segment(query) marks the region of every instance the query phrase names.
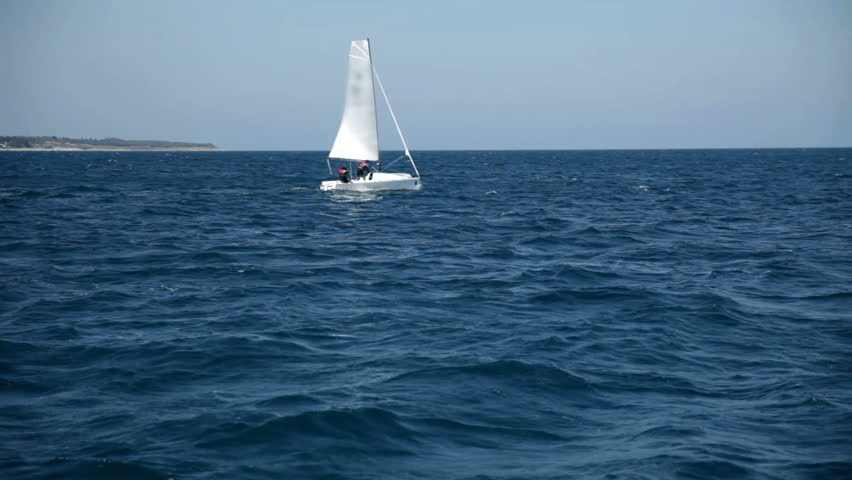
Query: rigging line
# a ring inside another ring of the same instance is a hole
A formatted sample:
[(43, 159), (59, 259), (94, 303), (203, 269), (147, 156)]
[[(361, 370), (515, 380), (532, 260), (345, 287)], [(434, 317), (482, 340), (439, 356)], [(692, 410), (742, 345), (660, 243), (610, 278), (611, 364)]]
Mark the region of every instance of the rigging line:
[(400, 160), (404, 158), (408, 158), (404, 155), (402, 155), (391, 161), (385, 168), (389, 168)]
[(382, 83), (379, 75), (373, 63), (371, 62), (372, 69), (379, 86), (382, 93), (391, 116), (405, 150), (405, 154), (411, 162), (417, 176), (419, 177), (419, 172), (412, 158), (406, 142), (402, 133), (400, 127), (393, 111), (387, 95)]

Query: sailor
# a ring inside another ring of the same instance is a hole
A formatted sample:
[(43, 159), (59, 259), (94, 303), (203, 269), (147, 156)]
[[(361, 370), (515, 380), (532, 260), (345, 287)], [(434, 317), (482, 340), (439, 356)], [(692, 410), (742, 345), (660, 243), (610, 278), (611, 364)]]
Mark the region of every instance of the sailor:
[(357, 171), (357, 176), (359, 180), (365, 178), (370, 171), (369, 163), (366, 161), (362, 161), (359, 165)]
[(339, 175), (339, 180), (343, 183), (348, 183), (350, 182), (350, 178), (348, 170), (345, 165), (340, 167), (338, 171)]

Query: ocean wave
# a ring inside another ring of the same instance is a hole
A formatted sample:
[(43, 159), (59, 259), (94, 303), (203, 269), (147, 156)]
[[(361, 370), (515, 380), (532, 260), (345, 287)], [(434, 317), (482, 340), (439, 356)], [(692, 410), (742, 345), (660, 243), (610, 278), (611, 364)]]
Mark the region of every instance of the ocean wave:
[(369, 451), (378, 450), (383, 454), (411, 454), (409, 447), (416, 443), (414, 432), (402, 425), (394, 414), (386, 410), (378, 408), (361, 408), (352, 410), (338, 410), (312, 411), (270, 420), (255, 426), (247, 425), (235, 425), (223, 426), (204, 434), (205, 438), (195, 445), (200, 448), (214, 449), (227, 448), (250, 449), (260, 445), (277, 450), (285, 450), (290, 446), (311, 444), (313, 449), (343, 449), (359, 451)]
[(119, 461), (106, 458), (95, 459), (60, 457), (56, 457), (40, 468), (39, 476), (69, 479), (104, 480), (109, 480), (117, 478), (140, 480), (168, 480), (171, 475), (149, 467), (141, 463)]
[(566, 437), (543, 430), (536, 429), (486, 425), (477, 425), (444, 418), (416, 418), (405, 422), (414, 425), (417, 432), (422, 436), (434, 437), (444, 439), (448, 438), (467, 445), (474, 443), (483, 448), (499, 448), (506, 442), (518, 441), (523, 442), (531, 441), (537, 444), (551, 442), (558, 443), (568, 441)]
[(573, 390), (592, 391), (591, 385), (582, 378), (552, 366), (531, 364), (514, 360), (506, 360), (456, 367), (446, 367), (418, 370), (401, 374), (385, 381), (389, 383), (427, 383), (439, 380), (443, 383), (455, 381), (459, 382), (472, 381), (479, 382), (483, 380), (509, 384), (514, 388), (529, 388), (538, 391), (564, 392)]
[[(0, 295), (1, 471), (9, 478), (618, 478), (840, 478), (850, 467), (849, 343), (850, 197), (845, 189), (847, 150), (422, 152), (425, 188), (417, 192), (330, 196), (316, 188), (326, 169), (322, 152), (216, 152), (212, 153), (6, 152), (0, 202)], [(461, 163), (478, 173), (472, 177), (443, 175)]]

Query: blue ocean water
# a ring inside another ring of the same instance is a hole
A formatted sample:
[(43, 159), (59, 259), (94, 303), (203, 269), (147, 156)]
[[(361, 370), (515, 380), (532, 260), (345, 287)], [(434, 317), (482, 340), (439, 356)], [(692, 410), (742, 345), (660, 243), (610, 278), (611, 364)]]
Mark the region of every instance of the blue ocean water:
[(852, 149), (765, 150), (415, 152), (425, 185), (423, 191), (370, 194), (321, 193), (317, 186), (327, 175), (323, 152), (0, 152), (0, 477), (23, 479), (350, 479), (399, 478), (474, 479), (741, 479), (852, 478)]

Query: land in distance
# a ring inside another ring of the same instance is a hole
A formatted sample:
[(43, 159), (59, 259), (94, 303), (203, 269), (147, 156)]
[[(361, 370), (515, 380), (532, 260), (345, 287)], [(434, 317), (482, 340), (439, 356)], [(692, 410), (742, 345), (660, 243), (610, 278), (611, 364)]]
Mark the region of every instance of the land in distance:
[(4, 150), (73, 151), (98, 150), (139, 151), (173, 150), (196, 151), (216, 151), (220, 149), (213, 144), (207, 143), (176, 142), (153, 140), (127, 140), (116, 138), (92, 139), (77, 139), (64, 137), (46, 136), (0, 136), (0, 151)]

